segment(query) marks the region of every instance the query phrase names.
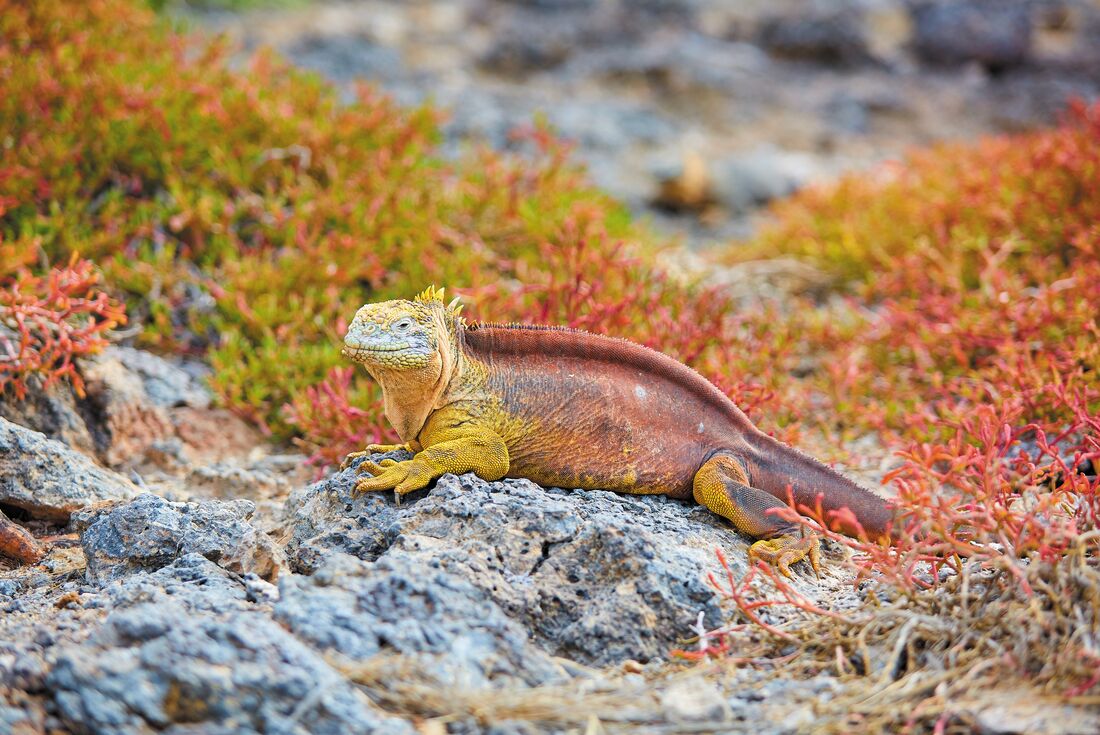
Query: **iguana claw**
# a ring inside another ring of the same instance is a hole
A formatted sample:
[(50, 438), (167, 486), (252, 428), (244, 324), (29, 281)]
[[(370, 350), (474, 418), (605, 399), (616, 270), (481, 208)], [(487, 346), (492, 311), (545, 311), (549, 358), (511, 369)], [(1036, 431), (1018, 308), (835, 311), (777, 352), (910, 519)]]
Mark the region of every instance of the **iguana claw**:
[(341, 463), (339, 468), (341, 471), (345, 470), (351, 466), (351, 464), (354, 460), (371, 454), (370, 450), (364, 450), (350, 453), (345, 456)]
[(347, 469), (354, 460), (374, 454), (403, 450), (408, 451), (412, 451), (410, 447), (406, 442), (401, 444), (368, 444), (363, 451), (352, 452), (346, 455), (340, 466), (341, 471)]
[(400, 444), (368, 444), (365, 450), (369, 453), (384, 453), (396, 451), (412, 451), (412, 449), (408, 443), (402, 443)]
[(812, 534), (804, 536), (786, 535), (755, 542), (749, 549), (748, 554), (750, 563), (754, 563), (758, 560), (776, 566), (781, 573), (788, 578), (792, 576), (788, 566), (807, 557), (816, 575), (820, 577), (820, 544), (817, 536)]

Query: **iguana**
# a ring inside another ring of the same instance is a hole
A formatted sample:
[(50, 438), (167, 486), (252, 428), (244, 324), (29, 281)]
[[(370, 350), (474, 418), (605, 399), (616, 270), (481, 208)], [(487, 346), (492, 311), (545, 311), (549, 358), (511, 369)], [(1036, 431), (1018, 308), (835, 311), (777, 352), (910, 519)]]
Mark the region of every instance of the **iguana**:
[[(771, 563), (789, 577), (789, 565), (806, 557), (818, 571), (818, 538), (767, 511), (788, 505), (788, 487), (796, 503), (831, 511), (848, 507), (868, 536), (886, 535), (894, 515), (893, 505), (817, 461), (761, 432), (726, 395), (695, 371), (668, 356), (629, 341), (566, 328), (512, 324), (467, 324), (456, 300), (445, 306), (442, 291), (430, 288), (412, 300), (394, 300), (362, 306), (354, 316), (344, 340), (343, 355), (363, 365), (382, 388), (385, 414), (404, 445), (369, 445), (365, 451), (349, 454), (343, 465), (374, 452), (404, 448), (415, 453), (411, 460), (360, 463), (357, 470), (372, 475), (357, 480), (357, 491), (395, 490), (398, 496), (423, 488), (445, 473), (474, 473), (487, 481), (522, 477), (544, 486), (608, 490), (634, 494), (660, 494), (698, 502), (759, 540), (750, 547), (749, 557)], [(845, 516), (838, 519), (839, 530), (853, 536), (859, 531)]]

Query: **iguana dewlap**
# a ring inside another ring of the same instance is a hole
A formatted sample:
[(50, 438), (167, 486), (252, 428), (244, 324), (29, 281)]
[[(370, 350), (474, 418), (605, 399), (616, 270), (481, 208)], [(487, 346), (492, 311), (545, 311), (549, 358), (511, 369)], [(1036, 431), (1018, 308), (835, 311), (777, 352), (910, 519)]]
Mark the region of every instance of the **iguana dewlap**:
[[(754, 544), (749, 554), (778, 564), (781, 571), (808, 554), (816, 569), (817, 539), (796, 534), (795, 526), (766, 511), (787, 505), (788, 487), (797, 503), (833, 511), (847, 506), (872, 538), (887, 533), (894, 514), (891, 504), (815, 460), (759, 431), (728, 397), (695, 371), (667, 356), (628, 341), (564, 328), (516, 325), (467, 325), (454, 304), (445, 307), (441, 292), (430, 289), (412, 301), (398, 300), (366, 305), (356, 313), (345, 338), (344, 354), (361, 364), (382, 386), (386, 417), (415, 456), (407, 461), (362, 462), (360, 470), (373, 474), (356, 483), (359, 491), (394, 489), (399, 495), (425, 487), (441, 474), (473, 472), (484, 479), (526, 478), (545, 486), (609, 490), (696, 500), (760, 541)], [(841, 524), (840, 530), (853, 535), (857, 529)], [(367, 451), (394, 448), (372, 445)]]

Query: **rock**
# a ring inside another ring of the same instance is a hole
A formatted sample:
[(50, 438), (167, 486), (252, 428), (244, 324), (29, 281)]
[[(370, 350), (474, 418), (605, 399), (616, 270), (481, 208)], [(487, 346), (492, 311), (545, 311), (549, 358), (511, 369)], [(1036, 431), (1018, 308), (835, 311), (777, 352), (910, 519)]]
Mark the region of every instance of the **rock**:
[(40, 560), (44, 554), (43, 550), (30, 532), (13, 522), (0, 510), (0, 556), (7, 556), (23, 563), (34, 563)]
[(872, 58), (864, 31), (862, 15), (857, 8), (846, 7), (828, 12), (801, 12), (797, 14), (775, 16), (764, 20), (758, 33), (758, 43), (774, 56), (787, 59), (817, 62), (832, 65), (851, 66), (868, 63)]
[[(184, 463), (212, 463), (221, 462), (228, 458), (242, 458), (250, 455), (267, 440), (257, 428), (225, 409), (198, 409), (186, 406), (171, 409), (170, 414), (177, 438), (182, 444), (177, 453)], [(150, 447), (155, 451), (162, 451), (164, 443)], [(168, 439), (165, 443), (174, 443), (174, 439)], [(170, 451), (175, 452), (174, 446)]]
[(186, 485), (190, 491), (200, 493), (205, 496), (219, 498), (266, 498), (287, 493), (290, 489), (288, 481), (281, 475), (259, 468), (247, 468), (224, 463), (217, 463), (193, 468), (186, 479)]
[[(198, 409), (208, 408), (211, 403), (211, 394), (194, 376), (191, 371), (166, 359), (149, 352), (129, 347), (109, 346), (97, 355), (82, 361), (82, 368), (89, 380), (101, 378), (112, 382), (112, 377), (105, 375), (101, 372), (105, 366), (113, 366), (109, 369), (116, 374), (124, 374), (129, 382), (136, 384), (137, 391), (152, 405), (168, 408), (187, 406)], [(117, 391), (122, 387), (113, 382), (109, 387)]]
[(85, 382), (86, 396), (77, 398), (69, 385), (56, 384), (47, 389), (33, 380), (24, 399), (18, 400), (10, 392), (0, 396), (0, 415), (19, 425), (39, 431), (115, 468), (134, 468), (146, 463), (169, 471), (184, 472), (191, 462), (217, 462), (231, 456), (246, 455), (264, 440), (257, 430), (224, 409), (210, 409), (211, 396), (202, 383), (203, 367), (188, 362), (172, 362), (148, 352), (125, 347), (108, 347), (101, 353), (78, 361)]
[(86, 643), (62, 648), (47, 681), (63, 724), (77, 732), (134, 735), (158, 732), (179, 733), (373, 733), (379, 735), (415, 735), (411, 725), (377, 710), (361, 692), (309, 648), (263, 614), (242, 611), (221, 617), (164, 602), (144, 604), (114, 612)]
[(1014, 691), (987, 692), (968, 707), (980, 732), (990, 735), (1006, 735), (1025, 732), (1045, 733), (1051, 735), (1084, 735), (1100, 732), (1100, 716), (1095, 709), (1086, 709), (1056, 702), (1038, 702), (1033, 691), (1021, 688)]
[(1032, 31), (1031, 9), (1027, 3), (998, 0), (943, 0), (935, 2), (918, 2), (911, 7), (914, 49), (923, 61), (933, 64), (954, 65), (976, 62), (993, 71), (1021, 64), (1028, 60), (1031, 51)]
[(766, 147), (762, 147), (717, 161), (712, 167), (713, 198), (731, 212), (746, 213), (772, 200), (793, 194), (815, 177), (818, 169), (809, 155)]
[(427, 562), (419, 555), (390, 554), (371, 564), (339, 553), (331, 558), (311, 577), (288, 576), (280, 581), (280, 598), (274, 617), (297, 636), (319, 650), (334, 652), (359, 662), (381, 654), (400, 654), (404, 679), (413, 676), (435, 687), (463, 691), (491, 686), (540, 684), (563, 678), (563, 671), (530, 642), (525, 631), (509, 617), (483, 592), (458, 573), (449, 570), (445, 560)]
[(380, 79), (393, 79), (401, 76), (404, 68), (400, 54), (392, 49), (375, 44), (369, 39), (357, 34), (319, 35), (304, 36), (286, 50), (288, 57), (299, 66), (317, 71), (334, 80), (347, 82), (361, 78)]
[(510, 23), (506, 23), (499, 33), (494, 35), (492, 45), (480, 58), (479, 63), (482, 68), (493, 73), (520, 75), (535, 72), (544, 72), (564, 63), (581, 40), (583, 25), (572, 23), (563, 23), (556, 17), (555, 22), (536, 24), (523, 16)]
[(60, 442), (0, 418), (0, 503), (21, 508), (35, 518), (68, 522), (71, 512), (99, 502), (131, 498), (137, 493), (137, 488), (123, 477), (99, 467), (88, 458)]
[(665, 156), (655, 157), (651, 167), (651, 172), (657, 181), (657, 189), (654, 199), (655, 203), (672, 211), (701, 211), (714, 204), (712, 182), (706, 159), (692, 150), (679, 157), (673, 158)]
[(770, 64), (767, 55), (748, 43), (726, 41), (695, 33), (679, 33), (668, 37), (661, 36), (648, 43), (625, 47), (613, 46), (589, 53), (582, 59), (568, 65), (571, 74), (620, 81), (635, 79), (644, 80), (655, 88), (669, 92), (725, 91), (735, 87), (739, 82), (760, 74)]
[(818, 175), (818, 167), (809, 155), (769, 148), (759, 148), (731, 156), (709, 161), (698, 153), (690, 152), (679, 160), (663, 157), (655, 158), (651, 170), (659, 185), (652, 201), (673, 211), (704, 211), (716, 204), (736, 214), (745, 214), (772, 200), (795, 192)]
[(44, 387), (41, 381), (32, 376), (28, 381), (28, 388), (24, 398), (18, 399), (12, 391), (0, 391), (0, 416), (16, 424), (42, 433), (52, 439), (57, 439), (71, 448), (93, 457), (96, 453), (96, 442), (85, 421), (82, 412), (87, 410), (86, 400), (79, 405), (70, 385), (63, 382), (56, 382), (48, 388)]
[[(167, 408), (150, 400), (145, 391), (144, 382), (114, 351), (107, 350), (103, 353), (83, 362), (82, 367), (89, 402), (93, 405), (100, 435), (99, 455), (108, 466), (116, 466), (143, 455), (149, 447), (172, 436), (174, 432)], [(137, 353), (133, 350), (124, 354)]]
[(868, 106), (859, 99), (850, 94), (842, 92), (835, 95), (826, 102), (823, 109), (823, 117), (829, 124), (830, 128), (843, 134), (864, 134), (868, 131), (869, 121)]
[(280, 597), (279, 589), (273, 584), (263, 579), (254, 573), (248, 573), (243, 576), (242, 580), (244, 584), (246, 599), (252, 602), (259, 603), (273, 603), (278, 601)]
[(599, 4), (601, 0), (505, 0), (508, 4), (512, 4), (524, 6), (530, 6), (545, 11), (553, 11), (568, 10), (582, 8), (591, 8)]
[(731, 712), (729, 706), (716, 685), (702, 676), (677, 681), (661, 694), (660, 702), (663, 712), (670, 722), (677, 723), (691, 722), (695, 723), (708, 722), (720, 724), (729, 720)]
[(42, 710), (41, 706), (34, 702), (22, 692), (13, 692), (9, 694), (0, 691), (0, 732), (7, 733), (11, 735), (37, 735), (47, 732), (45, 726), (45, 714)]
[(723, 620), (717, 593), (705, 581), (705, 573), (717, 567), (714, 548), (727, 548), (733, 566), (744, 568), (745, 540), (704, 509), (658, 496), (636, 497), (597, 491), (549, 491), (525, 480), (483, 481), (472, 475), (441, 477), (429, 493), (419, 492), (397, 507), (387, 493), (352, 494), (355, 472), (350, 469), (292, 494), (287, 503), (287, 521), (291, 535), (286, 551), (293, 569), (315, 573), (334, 552), (345, 552), (369, 561), (399, 556), (420, 565), (422, 575), (437, 575), (440, 568), (465, 579), (526, 628), (534, 642), (548, 652), (592, 664), (616, 663), (629, 659), (644, 661), (664, 656), (688, 635), (701, 610), (709, 627)]
[(123, 576), (108, 584), (84, 603), (86, 608), (113, 610), (151, 602), (170, 601), (190, 611), (222, 613), (251, 608), (246, 582), (198, 553), (187, 553), (155, 571)]
[(76, 525), (82, 529), (81, 542), (87, 561), (87, 574), (89, 581), (101, 584), (136, 571), (161, 569), (185, 554), (196, 553), (232, 572), (240, 574), (253, 572), (268, 580), (276, 576), (281, 565), (281, 554), (270, 538), (247, 522), (256, 507), (252, 502), (244, 500), (173, 503), (151, 494), (141, 494), (132, 502), (102, 511), (90, 511), (76, 518)]

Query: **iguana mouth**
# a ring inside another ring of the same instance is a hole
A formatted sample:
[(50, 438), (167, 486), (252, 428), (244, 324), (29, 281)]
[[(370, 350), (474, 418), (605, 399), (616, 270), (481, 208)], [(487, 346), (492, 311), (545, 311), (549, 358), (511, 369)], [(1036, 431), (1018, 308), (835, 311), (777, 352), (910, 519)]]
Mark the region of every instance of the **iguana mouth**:
[(343, 355), (349, 357), (355, 357), (365, 353), (380, 353), (397, 352), (409, 349), (409, 344), (396, 347), (353, 347), (345, 346), (342, 350)]

